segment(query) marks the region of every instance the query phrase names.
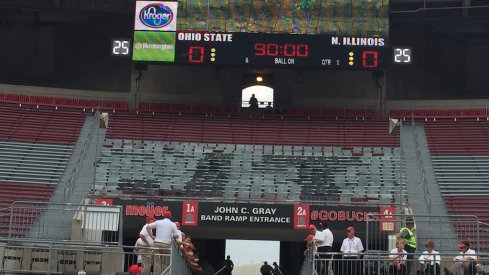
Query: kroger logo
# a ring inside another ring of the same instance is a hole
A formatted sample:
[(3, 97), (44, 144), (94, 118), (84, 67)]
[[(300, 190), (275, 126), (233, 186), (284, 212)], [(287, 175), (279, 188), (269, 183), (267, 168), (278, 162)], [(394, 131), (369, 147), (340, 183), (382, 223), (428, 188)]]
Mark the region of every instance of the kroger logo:
[(161, 28), (166, 26), (172, 22), (173, 18), (173, 12), (170, 7), (159, 3), (154, 3), (156, 4), (151, 4), (147, 6), (142, 9), (139, 15), (140, 21), (146, 26), (152, 28)]

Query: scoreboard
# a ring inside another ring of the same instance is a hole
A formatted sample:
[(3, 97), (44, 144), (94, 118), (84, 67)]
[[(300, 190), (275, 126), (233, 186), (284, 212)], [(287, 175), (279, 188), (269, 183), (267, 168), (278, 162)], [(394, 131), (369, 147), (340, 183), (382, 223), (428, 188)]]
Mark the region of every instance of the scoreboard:
[[(172, 1), (137, 1), (135, 14), (134, 35), (132, 43), (132, 59), (136, 62), (149, 62), (153, 64), (202, 65), (227, 66), (311, 69), (321, 69), (362, 70), (373, 71), (385, 68), (391, 58), (391, 53), (386, 44), (386, 37), (361, 37), (347, 36), (274, 33), (252, 32), (217, 32), (185, 30), (177, 30), (177, 12), (178, 2)], [(122, 51), (113, 50), (114, 54)]]
[(382, 69), (390, 60), (390, 51), (386, 47), (384, 38), (352, 37), (342, 37), (327, 35), (275, 34), (269, 33), (234, 33), (178, 31), (173, 33), (163, 32), (154, 32), (149, 38), (147, 31), (140, 36), (136, 33), (134, 42), (133, 61), (150, 62), (157, 62), (184, 65), (205, 65), (259, 67), (277, 67), (323, 69), (370, 70)]

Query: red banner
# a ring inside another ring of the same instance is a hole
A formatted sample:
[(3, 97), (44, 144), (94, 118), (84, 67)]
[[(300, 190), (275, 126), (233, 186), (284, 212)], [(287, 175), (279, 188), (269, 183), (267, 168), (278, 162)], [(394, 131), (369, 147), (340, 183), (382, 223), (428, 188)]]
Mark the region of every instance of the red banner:
[(299, 230), (308, 229), (309, 225), (309, 216), (310, 208), (308, 204), (297, 204), (295, 205), (294, 206), (294, 229)]
[(96, 204), (98, 205), (109, 206), (113, 205), (113, 201), (112, 199), (104, 198), (99, 198), (98, 200), (97, 198)]
[(182, 226), (197, 226), (198, 224), (198, 217), (199, 213), (198, 210), (198, 201), (185, 201), (183, 202), (182, 211)]
[(392, 232), (396, 231), (395, 226), (396, 221), (396, 217), (394, 216), (396, 213), (396, 208), (394, 207), (380, 207), (380, 213), (379, 217), (380, 223), (380, 231), (387, 231)]

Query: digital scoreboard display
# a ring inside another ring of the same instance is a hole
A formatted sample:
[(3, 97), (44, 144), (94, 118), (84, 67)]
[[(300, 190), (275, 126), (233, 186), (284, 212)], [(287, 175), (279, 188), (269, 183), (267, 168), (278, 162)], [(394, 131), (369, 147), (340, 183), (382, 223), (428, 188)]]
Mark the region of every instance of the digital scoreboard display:
[[(150, 49), (153, 53), (133, 60), (138, 61), (160, 62), (184, 65), (246, 66), (251, 67), (276, 67), (322, 69), (371, 70), (383, 69), (390, 62), (390, 50), (386, 46), (385, 38), (351, 37), (342, 37), (327, 35), (272, 34), (268, 33), (240, 33), (206, 32), (177, 31), (174, 44), (170, 43), (163, 43), (164, 39), (155, 38), (142, 41), (134, 40), (134, 50)], [(160, 51), (171, 51), (172, 59), (162, 59), (156, 54)], [(168, 34), (160, 33), (155, 33), (163, 36)]]
[[(343, 36), (332, 34), (299, 34), (254, 32), (200, 31), (177, 29), (177, 21), (178, 1), (137, 1), (134, 17), (134, 33), (132, 49), (132, 59), (137, 62), (150, 62), (156, 64), (201, 65), (252, 67), (289, 68), (305, 69), (368, 70), (373, 71), (382, 69), (390, 63), (392, 53), (386, 45), (386, 38), (380, 35), (368, 36), (359, 35)], [(113, 45), (114, 49), (119, 45)]]

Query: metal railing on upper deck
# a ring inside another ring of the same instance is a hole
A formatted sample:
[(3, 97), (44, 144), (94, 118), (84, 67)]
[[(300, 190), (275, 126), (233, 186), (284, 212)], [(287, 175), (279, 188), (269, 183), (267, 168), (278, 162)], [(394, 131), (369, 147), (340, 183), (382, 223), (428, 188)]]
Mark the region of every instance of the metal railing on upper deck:
[(466, 255), (460, 255), (462, 248), (457, 253), (445, 253), (437, 250), (437, 248), (429, 252), (424, 248), (415, 253), (408, 253), (401, 247), (392, 247), (385, 251), (372, 251), (364, 253), (352, 254), (337, 252), (322, 253), (317, 251), (317, 247), (313, 244), (310, 248), (306, 249), (306, 255), (301, 270), (300, 275), (323, 275), (332, 274), (355, 275), (359, 274), (370, 275), (398, 274), (407, 275), (421, 274), (424, 275), (447, 274), (462, 274), (463, 271), (465, 275), (488, 274), (489, 270), (489, 254), (480, 254), (468, 251)]
[(62, 241), (78, 241), (88, 243), (122, 244), (122, 233), (123, 223), (122, 206), (108, 206), (81, 204), (51, 203), (46, 202), (16, 201), (8, 208), (4, 209), (2, 216), (4, 220), (8, 220), (8, 228), (1, 234), (9, 239), (28, 239)]

